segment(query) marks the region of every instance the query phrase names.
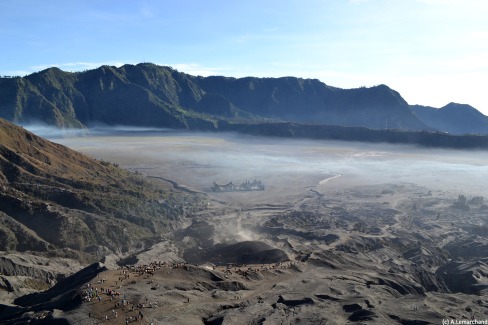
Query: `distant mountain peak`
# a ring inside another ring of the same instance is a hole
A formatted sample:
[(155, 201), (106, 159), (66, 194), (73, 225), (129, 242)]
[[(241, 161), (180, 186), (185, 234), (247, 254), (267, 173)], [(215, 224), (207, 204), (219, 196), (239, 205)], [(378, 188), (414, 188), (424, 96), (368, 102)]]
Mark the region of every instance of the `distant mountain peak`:
[(480, 113), (481, 115), (482, 113), (475, 109), (475, 108), (468, 104), (464, 104), (452, 102), (450, 102), (450, 103), (440, 108), (441, 109), (449, 109), (466, 110), (475, 111)]
[(440, 108), (436, 108), (417, 105), (412, 106), (413, 112), (426, 124), (432, 127), (452, 134), (456, 134), (460, 135), (465, 134), (488, 134), (488, 117), (484, 115), (473, 107), (467, 104), (461, 104), (452, 102)]

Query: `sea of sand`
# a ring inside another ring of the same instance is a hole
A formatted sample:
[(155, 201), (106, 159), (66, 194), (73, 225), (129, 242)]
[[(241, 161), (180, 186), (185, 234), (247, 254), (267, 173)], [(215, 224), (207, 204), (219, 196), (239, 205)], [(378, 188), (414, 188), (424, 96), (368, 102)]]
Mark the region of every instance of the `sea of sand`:
[[(75, 324), (124, 324), (128, 322), (149, 324), (441, 324), (443, 319), (488, 319), (487, 275), (488, 242), (478, 231), (488, 222), (488, 203), (469, 203), (472, 198), (488, 194), (488, 153), (481, 151), (462, 151), (422, 148), (412, 146), (263, 138), (230, 134), (166, 132), (59, 138), (53, 140), (90, 156), (114, 162), (127, 169), (149, 176), (169, 180), (178, 187), (205, 195), (207, 204), (200, 212), (185, 217), (180, 227), (151, 249), (138, 253), (126, 264), (116, 263), (120, 256), (109, 256), (104, 261), (108, 269), (90, 281), (91, 287), (119, 292), (114, 298), (103, 292), (101, 301), (94, 299), (70, 311), (56, 312), (52, 319), (66, 319)], [(259, 180), (266, 186), (264, 191), (236, 192), (212, 192), (212, 183), (240, 182)], [(468, 204), (462, 207), (456, 206), (460, 195), (467, 197)], [(80, 296), (86, 295), (86, 282), (79, 290)]]

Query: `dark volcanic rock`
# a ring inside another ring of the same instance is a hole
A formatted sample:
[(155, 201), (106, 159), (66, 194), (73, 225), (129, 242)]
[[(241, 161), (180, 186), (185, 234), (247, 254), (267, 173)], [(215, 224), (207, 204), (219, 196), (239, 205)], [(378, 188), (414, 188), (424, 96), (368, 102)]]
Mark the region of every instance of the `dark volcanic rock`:
[(213, 316), (205, 320), (203, 320), (203, 323), (206, 325), (219, 325), (223, 324), (224, 320), (224, 317), (222, 316)]
[(351, 313), (357, 311), (362, 310), (363, 308), (362, 306), (356, 303), (352, 304), (347, 304), (342, 307), (345, 312)]
[(316, 294), (315, 296), (320, 299), (325, 300), (338, 301), (342, 300), (336, 297), (333, 297), (329, 295), (325, 294)]
[(419, 287), (411, 285), (404, 284), (404, 285), (401, 284), (396, 281), (384, 278), (379, 278), (378, 280), (378, 284), (380, 285), (384, 285), (393, 289), (402, 295), (413, 294), (424, 294), (424, 291), (422, 287)]
[(213, 237), (215, 233), (215, 227), (203, 220), (193, 220), (192, 224), (188, 227), (184, 229), (177, 231), (176, 236), (178, 239), (182, 239), (187, 236), (191, 237), (195, 239), (199, 242), (199, 246), (205, 247), (209, 246), (213, 244)]
[(354, 312), (348, 317), (348, 320), (355, 322), (362, 321), (370, 321), (378, 317), (373, 311), (367, 310), (362, 309)]
[(289, 307), (293, 307), (301, 305), (314, 304), (313, 298), (300, 296), (300, 297), (284, 295), (280, 295), (278, 300), (277, 303), (280, 303), (285, 305)]
[(202, 278), (207, 279), (213, 281), (223, 281), (225, 280), (214, 273), (208, 270), (198, 267), (190, 265), (184, 265), (183, 268), (187, 273), (193, 277)]
[(438, 268), (436, 275), (441, 278), (442, 278), (449, 290), (454, 293), (459, 292), (470, 294), (475, 294), (488, 288), (488, 265), (484, 262), (480, 260), (467, 262), (460, 262), (452, 261)]
[(188, 250), (184, 253), (184, 257), (187, 262), (196, 264), (210, 262), (218, 265), (227, 264), (269, 264), (283, 262), (289, 259), (284, 251), (272, 247), (262, 242), (256, 241), (245, 241), (234, 244), (220, 244), (204, 249), (195, 248)]
[(396, 315), (388, 314), (389, 317), (394, 320), (398, 322), (403, 325), (427, 325), (432, 323), (427, 321), (421, 320), (414, 320), (404, 319)]
[(448, 244), (444, 247), (450, 254), (454, 258), (460, 257), (465, 258), (471, 257), (472, 258), (488, 258), (488, 240), (485, 238), (477, 238), (471, 236), (471, 237), (459, 239)]
[(245, 290), (249, 289), (242, 283), (237, 281), (224, 281), (220, 282), (216, 282), (215, 285), (220, 289), (226, 291), (234, 291)]

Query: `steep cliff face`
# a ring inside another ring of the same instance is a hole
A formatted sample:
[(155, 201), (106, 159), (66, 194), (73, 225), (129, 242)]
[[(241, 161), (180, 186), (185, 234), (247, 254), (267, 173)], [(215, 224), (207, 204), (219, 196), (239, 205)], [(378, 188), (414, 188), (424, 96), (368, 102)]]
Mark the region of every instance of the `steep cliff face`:
[(343, 89), (331, 87), (317, 80), (290, 77), (278, 78), (257, 78), (197, 77), (179, 72), (171, 68), (148, 64), (126, 65), (119, 68), (106, 66), (80, 73), (67, 73), (54, 67), (22, 78), (0, 79), (0, 117), (19, 123), (41, 122), (62, 127), (81, 127), (97, 123), (112, 125), (129, 125), (208, 129), (216, 128), (219, 121), (253, 123), (267, 121), (281, 121), (349, 126), (362, 126), (370, 128), (398, 128), (416, 130), (429, 129), (411, 111), (408, 105), (398, 93), (383, 85), (371, 88)]

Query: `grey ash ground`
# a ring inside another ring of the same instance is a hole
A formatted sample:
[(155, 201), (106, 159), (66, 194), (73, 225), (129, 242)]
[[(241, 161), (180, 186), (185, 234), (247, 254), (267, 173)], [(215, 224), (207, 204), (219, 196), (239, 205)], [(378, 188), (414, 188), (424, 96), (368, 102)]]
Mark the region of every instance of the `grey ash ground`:
[[(79, 303), (76, 307), (45, 315), (50, 320), (67, 320), (74, 324), (124, 324), (143, 314), (136, 324), (399, 324), (440, 324), (442, 319), (488, 319), (488, 203), (483, 198), (488, 171), (485, 164), (486, 153), (471, 152), (468, 158), (461, 158), (457, 152), (420, 150), (414, 148), (381, 147), (321, 142), (286, 143), (280, 139), (262, 143), (252, 139), (244, 143), (241, 139), (204, 136), (175, 137), (93, 138), (89, 147), (83, 139), (65, 139), (65, 144), (94, 156), (115, 162), (131, 170), (151, 176), (169, 179), (177, 186), (208, 195), (199, 213), (187, 213), (172, 234), (162, 234), (161, 241), (150, 249), (131, 256), (109, 256), (103, 261), (107, 269), (77, 287), (76, 295), (81, 301), (89, 283), (100, 292), (101, 302), (96, 299)], [(212, 182), (243, 181), (247, 179), (261, 179), (267, 190), (252, 192), (212, 192)], [(106, 289), (120, 294), (111, 301)], [(130, 148), (137, 148), (138, 156), (127, 153)]]

